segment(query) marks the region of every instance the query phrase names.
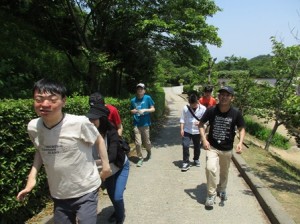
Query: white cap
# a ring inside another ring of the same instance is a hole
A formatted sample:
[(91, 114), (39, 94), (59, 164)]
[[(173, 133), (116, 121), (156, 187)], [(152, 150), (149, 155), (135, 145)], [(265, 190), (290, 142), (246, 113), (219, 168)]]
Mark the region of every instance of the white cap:
[(144, 89), (145, 89), (145, 84), (141, 83), (137, 84), (136, 88), (140, 87)]

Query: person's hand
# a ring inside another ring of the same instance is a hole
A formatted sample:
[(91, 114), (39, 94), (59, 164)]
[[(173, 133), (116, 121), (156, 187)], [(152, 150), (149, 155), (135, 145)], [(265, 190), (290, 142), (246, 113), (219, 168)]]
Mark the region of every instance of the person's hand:
[(237, 154), (241, 154), (242, 152), (242, 143), (238, 143), (236, 147), (236, 152)]
[(203, 148), (206, 150), (210, 150), (210, 144), (205, 138), (203, 141)]
[(112, 175), (112, 171), (110, 167), (109, 166), (105, 168), (103, 167), (100, 173), (100, 178), (104, 181), (106, 181), (104, 180)]
[(25, 188), (26, 189), (24, 189), (18, 193), (17, 197), (15, 198), (19, 201), (23, 201), (27, 195), (30, 191), (31, 190), (29, 190)]
[(138, 112), (140, 115), (144, 115), (144, 114), (146, 111), (146, 109), (140, 109), (142, 110), (138, 110)]

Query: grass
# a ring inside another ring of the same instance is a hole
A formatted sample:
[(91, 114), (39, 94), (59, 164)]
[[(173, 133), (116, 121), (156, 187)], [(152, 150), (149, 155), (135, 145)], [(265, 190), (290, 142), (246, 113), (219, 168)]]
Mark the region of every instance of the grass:
[[(262, 125), (256, 122), (250, 117), (245, 116), (245, 120), (246, 124), (247, 132), (248, 133), (260, 140), (265, 141), (267, 140), (271, 133), (271, 129), (266, 128)], [(289, 139), (277, 133), (276, 132), (272, 140), (271, 145), (277, 147), (281, 148), (286, 150), (290, 148)]]
[(271, 153), (266, 151), (260, 147), (253, 145), (251, 145), (249, 149), (245, 149), (241, 155), (244, 159), (250, 168), (254, 175), (258, 177), (271, 192), (276, 199), (280, 202), (283, 207), (290, 216), (296, 223), (300, 223), (300, 187), (300, 170), (290, 165), (287, 161), (283, 161), (282, 159)]

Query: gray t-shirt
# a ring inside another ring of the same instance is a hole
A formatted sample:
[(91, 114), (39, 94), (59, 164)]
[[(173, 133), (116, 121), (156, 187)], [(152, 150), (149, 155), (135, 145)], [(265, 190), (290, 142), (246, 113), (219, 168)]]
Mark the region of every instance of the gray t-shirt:
[(76, 198), (96, 190), (101, 185), (101, 180), (98, 172), (97, 167), (92, 155), (92, 146), (95, 142), (99, 134), (99, 133), (95, 126), (85, 116), (81, 116), (66, 114), (63, 120), (56, 126), (51, 129), (45, 127), (41, 118), (34, 119), (28, 123), (28, 132), (31, 140), (40, 153), (47, 175), (50, 192), (53, 198), (61, 199)]

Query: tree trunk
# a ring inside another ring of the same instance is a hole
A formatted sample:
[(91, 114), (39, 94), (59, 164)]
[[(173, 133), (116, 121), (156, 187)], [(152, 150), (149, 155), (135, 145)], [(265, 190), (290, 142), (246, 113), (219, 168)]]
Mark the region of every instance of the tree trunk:
[(98, 91), (99, 85), (98, 81), (97, 83), (97, 77), (96, 79), (98, 69), (96, 64), (92, 62), (89, 62), (89, 68), (88, 73), (86, 78), (87, 82), (86, 81), (87, 87), (86, 91), (87, 89), (88, 94), (91, 94), (93, 92)]
[(266, 142), (265, 148), (264, 149), (269, 152), (269, 148), (273, 139), (274, 136), (277, 130), (280, 125), (280, 123), (276, 120), (275, 119), (275, 123), (271, 132), (271, 133), (268, 138)]

